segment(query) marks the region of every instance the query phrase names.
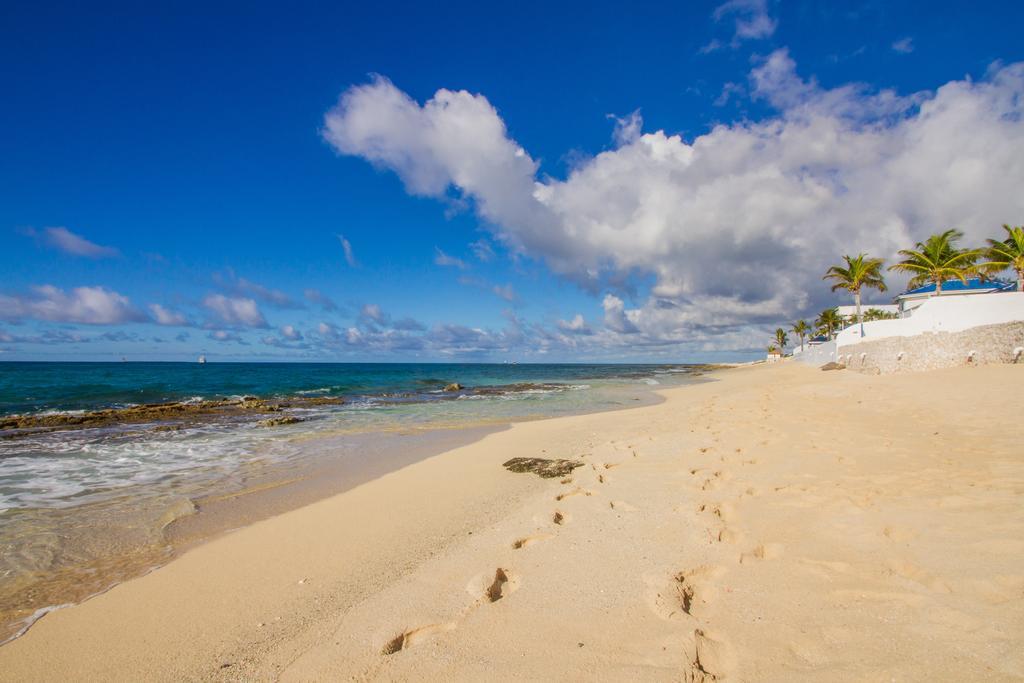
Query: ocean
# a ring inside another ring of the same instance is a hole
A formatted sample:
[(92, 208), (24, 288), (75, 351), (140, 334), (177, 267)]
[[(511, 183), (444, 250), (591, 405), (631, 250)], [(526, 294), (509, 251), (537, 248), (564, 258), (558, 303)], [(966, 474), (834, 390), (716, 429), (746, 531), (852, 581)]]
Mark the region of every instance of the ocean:
[[(323, 496), (516, 421), (613, 409), (656, 400), (651, 389), (695, 381), (703, 366), (548, 364), (134, 363), (0, 363), (0, 642), (14, 636), (52, 607), (80, 600), (168, 561), (185, 535), (190, 542), (261, 516), (237, 506), (218, 523), (218, 501), (238, 501), (253, 492), (280, 489), (275, 509), (309, 502), (312, 492)], [(139, 406), (178, 404), (172, 414), (137, 412)], [(283, 417), (294, 423), (266, 426), (266, 419)], [(258, 405), (252, 412), (237, 406)]]

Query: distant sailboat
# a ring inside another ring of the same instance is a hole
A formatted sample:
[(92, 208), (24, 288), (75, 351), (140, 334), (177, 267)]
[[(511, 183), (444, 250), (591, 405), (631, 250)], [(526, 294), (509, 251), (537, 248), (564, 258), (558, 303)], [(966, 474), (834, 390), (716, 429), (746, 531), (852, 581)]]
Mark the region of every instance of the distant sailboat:
[(199, 356), (198, 361), (199, 364), (204, 364), (208, 361), (206, 361), (206, 357), (204, 355), (200, 355), (202, 356)]

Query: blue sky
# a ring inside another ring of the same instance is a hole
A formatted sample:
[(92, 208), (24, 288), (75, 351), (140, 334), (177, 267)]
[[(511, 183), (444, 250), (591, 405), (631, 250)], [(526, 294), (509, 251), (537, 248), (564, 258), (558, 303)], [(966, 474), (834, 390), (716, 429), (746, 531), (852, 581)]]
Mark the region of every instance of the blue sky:
[(842, 253), (864, 250), (886, 257), (937, 230), (956, 225), (977, 243), (1004, 223), (1023, 223), (1022, 4), (993, 2), (982, 11), (933, 3), (829, 3), (734, 0), (724, 3), (521, 3), (497, 9), (473, 3), (317, 4), (103, 4), (4, 3), (0, 13), (3, 101), (0, 119), (0, 359), (193, 359), (202, 352), (214, 360), (710, 360), (751, 357), (767, 343), (770, 329), (840, 301), (820, 281), (820, 273)]

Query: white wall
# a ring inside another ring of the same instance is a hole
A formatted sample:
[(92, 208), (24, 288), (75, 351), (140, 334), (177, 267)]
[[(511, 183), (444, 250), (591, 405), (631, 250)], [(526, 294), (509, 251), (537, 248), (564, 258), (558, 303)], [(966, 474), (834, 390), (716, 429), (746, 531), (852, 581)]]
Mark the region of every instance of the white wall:
[[(899, 313), (899, 306), (895, 304), (862, 304), (861, 310), (864, 314), (870, 309), (875, 309), (890, 313)], [(855, 316), (856, 312), (856, 305), (842, 305), (837, 307), (838, 314), (845, 317)]]
[[(836, 345), (834, 341), (828, 342), (805, 347), (805, 351), (801, 353), (794, 353), (794, 357), (798, 360), (802, 362), (820, 366), (826, 363), (836, 361)], [(795, 350), (799, 351), (799, 347)]]
[(890, 337), (909, 336), (930, 332), (957, 332), (979, 326), (1024, 320), (1024, 292), (1011, 292), (979, 295), (949, 295), (930, 298), (913, 312), (911, 317), (894, 320), (884, 320), (863, 323), (864, 335), (862, 339), (859, 325), (854, 324), (840, 332), (835, 339), (838, 348), (852, 344)]

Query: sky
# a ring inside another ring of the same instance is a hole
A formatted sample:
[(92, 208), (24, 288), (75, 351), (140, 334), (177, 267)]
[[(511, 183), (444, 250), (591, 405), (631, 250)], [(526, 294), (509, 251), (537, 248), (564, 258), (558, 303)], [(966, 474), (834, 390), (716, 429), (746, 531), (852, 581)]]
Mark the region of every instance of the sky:
[[(842, 255), (866, 252), (893, 262), (897, 251), (948, 227), (960, 228), (971, 245), (999, 235), (1002, 223), (1024, 224), (1024, 3), (726, 1), (722, 3), (386, 3), (2, 3), (0, 16), (0, 360), (92, 360), (341, 361), (696, 362), (760, 357), (775, 328), (848, 301), (820, 278)], [(886, 303), (906, 282), (889, 273), (889, 291), (867, 299)]]

